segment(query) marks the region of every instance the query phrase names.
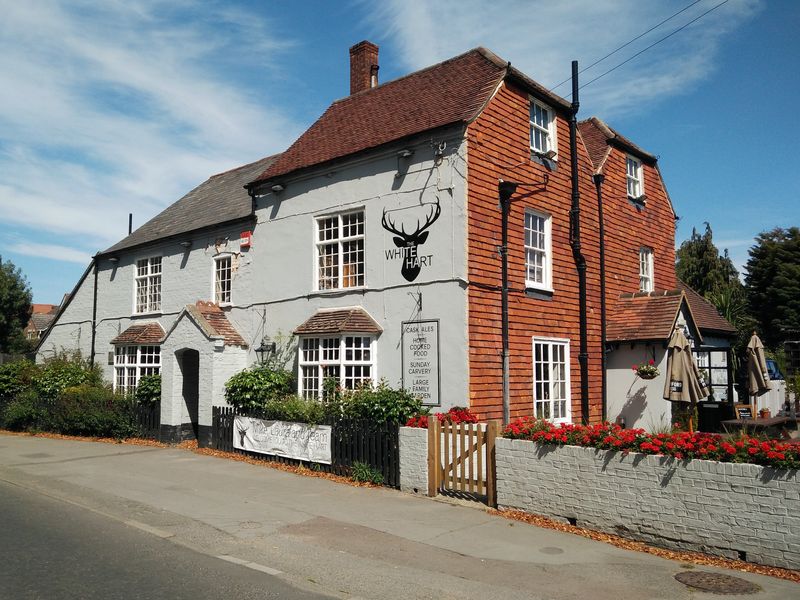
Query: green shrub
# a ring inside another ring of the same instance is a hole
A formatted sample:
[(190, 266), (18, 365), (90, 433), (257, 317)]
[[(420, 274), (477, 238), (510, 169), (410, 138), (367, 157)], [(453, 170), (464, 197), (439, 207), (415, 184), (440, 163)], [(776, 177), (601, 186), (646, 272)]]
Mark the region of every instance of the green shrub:
[(325, 423), (328, 417), (325, 405), (316, 400), (305, 399), (297, 396), (290, 396), (279, 399), (267, 400), (259, 414), (268, 420), (277, 420), (313, 424), (311, 425)]
[(374, 468), (369, 464), (357, 461), (352, 464), (351, 469), (351, 478), (357, 482), (365, 482), (382, 485), (384, 481), (384, 478), (381, 472)]
[(52, 404), (51, 429), (61, 434), (87, 436), (123, 438), (134, 436), (137, 431), (133, 416), (133, 400), (115, 392), (108, 386), (96, 386), (84, 384), (65, 389)]
[(14, 398), (23, 391), (31, 386), (32, 380), (36, 375), (38, 371), (38, 367), (32, 361), (26, 360), (21, 360), (9, 363), (0, 366), (0, 406)]
[(388, 386), (382, 379), (376, 387), (368, 386), (363, 386), (354, 390), (342, 390), (338, 401), (342, 407), (340, 411), (342, 420), (369, 421), (376, 423), (405, 423), (412, 417), (420, 413), (423, 409), (421, 400), (404, 389), (394, 389)]
[(4, 428), (14, 431), (37, 431), (47, 429), (50, 413), (50, 408), (46, 402), (42, 401), (34, 390), (29, 388), (19, 393), (3, 407), (0, 417), (0, 425)]
[(225, 399), (233, 407), (248, 411), (256, 411), (264, 408), (267, 402), (282, 399), (292, 395), (294, 388), (294, 379), (292, 373), (283, 369), (274, 369), (267, 366), (255, 366), (232, 376), (225, 384)]
[(161, 374), (155, 374), (153, 375), (146, 375), (141, 377), (135, 391), (135, 399), (140, 404), (151, 405), (159, 402), (161, 398)]
[(70, 355), (62, 354), (53, 358), (46, 360), (32, 379), (33, 387), (42, 399), (53, 400), (66, 388), (86, 384), (97, 386), (102, 386), (102, 377), (99, 367), (90, 367), (87, 361), (82, 360), (79, 354)]

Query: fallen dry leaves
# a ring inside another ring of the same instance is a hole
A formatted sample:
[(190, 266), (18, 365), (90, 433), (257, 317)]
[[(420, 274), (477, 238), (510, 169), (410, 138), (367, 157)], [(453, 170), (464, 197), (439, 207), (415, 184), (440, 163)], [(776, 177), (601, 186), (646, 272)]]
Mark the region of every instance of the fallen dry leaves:
[(800, 571), (756, 564), (743, 561), (713, 556), (697, 552), (672, 550), (651, 546), (643, 542), (636, 541), (595, 530), (572, 525), (542, 516), (534, 515), (519, 510), (505, 509), (499, 510), (489, 508), (486, 512), (509, 519), (527, 523), (534, 526), (555, 530), (582, 536), (597, 541), (604, 542), (623, 549), (642, 552), (668, 559), (692, 564), (718, 567), (770, 576), (800, 583)]

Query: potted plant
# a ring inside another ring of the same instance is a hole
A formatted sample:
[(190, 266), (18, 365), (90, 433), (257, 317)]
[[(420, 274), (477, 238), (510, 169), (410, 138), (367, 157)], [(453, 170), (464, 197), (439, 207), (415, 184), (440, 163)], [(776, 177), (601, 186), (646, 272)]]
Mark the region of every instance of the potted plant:
[(650, 380), (656, 378), (660, 373), (653, 359), (650, 359), (649, 362), (637, 365), (633, 365), (632, 369), (636, 372), (637, 376), (642, 379)]
[(766, 408), (763, 408), (759, 410), (759, 417), (762, 419), (768, 419), (771, 417), (771, 413), (770, 409)]

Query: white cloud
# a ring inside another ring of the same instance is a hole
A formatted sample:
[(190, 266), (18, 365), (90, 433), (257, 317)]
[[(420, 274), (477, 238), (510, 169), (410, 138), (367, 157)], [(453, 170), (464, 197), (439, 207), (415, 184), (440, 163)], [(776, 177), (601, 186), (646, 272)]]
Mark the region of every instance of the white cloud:
[(272, 34), (270, 25), (262, 16), (222, 4), (162, 0), (17, 2), (0, 0), (0, 90), (0, 196), (3, 227), (61, 236), (84, 252), (81, 262), (99, 248), (105, 248), (126, 233), (128, 211), (134, 213), (137, 226), (210, 175), (283, 149), (296, 137), (300, 127), (280, 111), (270, 107), (269, 99), (250, 95), (241, 83), (243, 69), (257, 77), (279, 70), (279, 60), (291, 44)]
[[(553, 87), (570, 77), (570, 62), (577, 59), (582, 69), (684, 7), (685, 3), (645, 2), (638, 0), (590, 0), (563, 2), (548, 0), (497, 0), (491, 4), (478, 0), (440, 0), (436, 3), (417, 0), (388, 0), (382, 4), (371, 3), (370, 24), (393, 39), (408, 69), (417, 69), (481, 45), (494, 51), (543, 85)], [(760, 0), (731, 0), (683, 31), (581, 91), (582, 115), (597, 114), (605, 118), (641, 109), (646, 103), (665, 100), (695, 85), (712, 71), (717, 50), (725, 35), (753, 16), (761, 6)], [(711, 8), (717, 3), (701, 2), (633, 44), (580, 76), (580, 81), (586, 83)], [(569, 83), (554, 90), (564, 97), (571, 95)]]
[(70, 247), (51, 244), (42, 244), (34, 242), (14, 242), (8, 245), (8, 249), (13, 252), (24, 255), (39, 258), (44, 258), (64, 262), (76, 263), (84, 266), (89, 263), (89, 258), (85, 253)]

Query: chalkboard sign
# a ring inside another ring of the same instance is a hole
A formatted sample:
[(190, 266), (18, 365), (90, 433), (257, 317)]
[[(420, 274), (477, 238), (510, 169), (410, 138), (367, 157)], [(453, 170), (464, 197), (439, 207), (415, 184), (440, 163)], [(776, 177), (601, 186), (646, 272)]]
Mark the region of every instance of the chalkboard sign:
[(737, 419), (753, 419), (753, 414), (752, 405), (748, 404), (735, 404), (735, 414)]

